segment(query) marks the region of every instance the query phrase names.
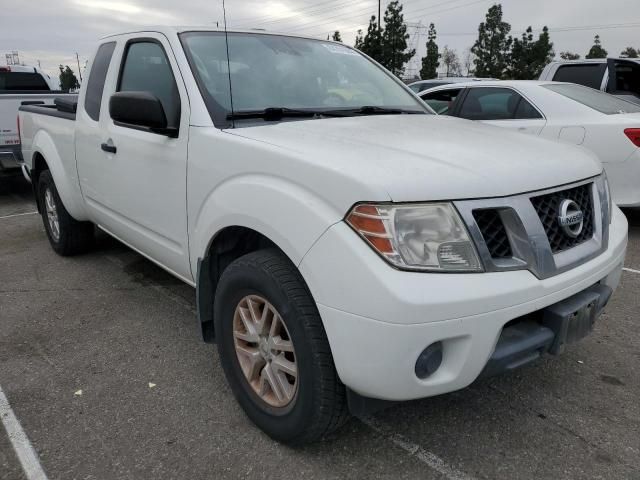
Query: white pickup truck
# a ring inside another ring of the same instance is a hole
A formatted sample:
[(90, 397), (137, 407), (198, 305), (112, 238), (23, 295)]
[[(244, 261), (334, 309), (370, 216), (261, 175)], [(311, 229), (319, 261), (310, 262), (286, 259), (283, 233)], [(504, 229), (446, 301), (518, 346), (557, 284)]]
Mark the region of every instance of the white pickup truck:
[(55, 97), (64, 101), (76, 96), (59, 91), (59, 84), (39, 68), (19, 65), (0, 66), (0, 177), (20, 173), (21, 159), (21, 149), (17, 124), (18, 107), (22, 104), (52, 104)]
[(47, 234), (56, 253), (69, 256), (89, 249), (96, 225), (196, 289), (198, 315), (205, 341), (215, 341), (231, 390), (250, 418), (273, 438), (290, 444), (316, 440), (340, 426), (350, 413), (361, 414), (391, 402), (432, 396), (464, 388), (480, 377), (507, 371), (562, 350), (588, 333), (619, 282), (627, 244), (627, 219), (612, 203), (601, 164), (588, 151), (458, 119), (436, 116), (396, 78), (360, 52), (339, 43), (257, 32), (165, 27), (102, 38), (78, 98), (77, 110), (23, 105), (20, 114), (24, 158), (29, 166)]
[(539, 81), (556, 81), (581, 84), (585, 86), (603, 91), (640, 105), (640, 59), (624, 58), (602, 58), (596, 59), (573, 60), (569, 61), (561, 60), (550, 62), (544, 69), (540, 76)]

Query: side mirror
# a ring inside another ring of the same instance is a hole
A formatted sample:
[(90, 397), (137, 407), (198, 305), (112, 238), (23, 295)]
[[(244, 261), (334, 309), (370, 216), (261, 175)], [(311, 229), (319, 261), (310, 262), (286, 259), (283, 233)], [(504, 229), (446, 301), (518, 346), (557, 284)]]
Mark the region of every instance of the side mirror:
[(176, 128), (168, 127), (166, 115), (161, 102), (156, 96), (148, 92), (138, 91), (127, 91), (125, 92), (117, 92), (110, 97), (109, 106), (110, 116), (117, 125), (135, 128), (173, 137), (177, 137), (178, 131)]

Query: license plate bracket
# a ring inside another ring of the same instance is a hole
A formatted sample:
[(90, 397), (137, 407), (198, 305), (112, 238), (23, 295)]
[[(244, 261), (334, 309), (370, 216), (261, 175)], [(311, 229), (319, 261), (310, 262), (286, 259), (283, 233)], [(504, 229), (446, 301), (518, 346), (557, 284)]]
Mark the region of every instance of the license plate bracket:
[(542, 324), (555, 332), (554, 340), (548, 352), (555, 355), (561, 354), (564, 350), (566, 345), (576, 342), (586, 336), (592, 331), (596, 320), (610, 296), (610, 288), (599, 286), (605, 288), (596, 288), (581, 292), (565, 300), (544, 309)]

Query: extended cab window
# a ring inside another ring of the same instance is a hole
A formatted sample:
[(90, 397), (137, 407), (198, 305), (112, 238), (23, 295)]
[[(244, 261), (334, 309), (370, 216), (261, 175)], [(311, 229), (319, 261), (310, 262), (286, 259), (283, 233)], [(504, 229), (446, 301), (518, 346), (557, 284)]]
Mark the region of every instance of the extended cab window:
[(448, 115), (451, 111), (451, 109), (455, 101), (462, 89), (452, 89), (450, 90), (442, 90), (421, 95), (421, 97), (437, 114), (444, 115)]
[(117, 91), (125, 91), (148, 92), (156, 96), (160, 101), (165, 112), (168, 126), (175, 128), (179, 127), (180, 113), (180, 95), (168, 60), (162, 45), (153, 41), (138, 41), (130, 43), (126, 52), (126, 57), (120, 75), (119, 85)]
[(91, 69), (89, 78), (87, 82), (87, 86), (85, 98), (85, 109), (87, 113), (93, 120), (98, 121), (99, 119), (102, 98), (106, 76), (113, 53), (116, 43), (110, 42), (100, 46), (97, 52)]
[(553, 79), (554, 81), (575, 83), (597, 89), (600, 89), (606, 68), (607, 67), (606, 63), (589, 63), (585, 64), (573, 64), (563, 65), (559, 67)]
[(535, 108), (517, 92), (511, 89), (503, 88), (477, 88), (470, 88), (468, 93), (464, 100), (459, 116), (466, 119), (473, 120), (501, 120), (524, 119), (536, 119), (542, 117)]

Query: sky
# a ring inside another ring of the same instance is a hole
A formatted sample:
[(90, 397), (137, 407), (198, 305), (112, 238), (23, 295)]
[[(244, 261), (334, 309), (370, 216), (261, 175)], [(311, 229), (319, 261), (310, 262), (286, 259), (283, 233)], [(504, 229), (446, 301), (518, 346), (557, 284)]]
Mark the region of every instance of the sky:
[[(4, 53), (19, 51), (21, 62), (31, 65), (39, 64), (47, 73), (56, 74), (58, 64), (70, 65), (77, 73), (76, 51), (82, 67), (92, 53), (97, 39), (111, 33), (125, 31), (143, 25), (223, 25), (222, 0), (0, 0), (0, 64), (5, 64)], [(535, 31), (546, 25), (550, 28), (556, 54), (566, 50), (576, 52), (584, 56), (592, 44), (594, 35), (599, 33), (603, 46), (615, 57), (627, 46), (640, 47), (640, 13), (637, 0), (502, 0), (504, 19), (512, 25), (512, 34), (519, 34), (531, 25)], [(326, 38), (330, 31), (339, 30), (345, 42), (352, 45), (357, 29), (366, 29), (370, 15), (377, 14), (378, 0), (226, 0), (226, 15), (228, 28), (263, 28), (268, 30)], [(410, 47), (417, 49), (417, 54), (407, 67), (407, 74), (419, 69), (419, 59), (425, 52), (426, 26), (433, 21), (438, 32), (437, 42), (441, 49), (446, 45), (457, 50), (462, 60), (477, 37), (478, 24), (483, 21), (487, 10), (496, 0), (401, 0), (411, 36)], [(382, 0), (383, 12), (388, 1)]]

